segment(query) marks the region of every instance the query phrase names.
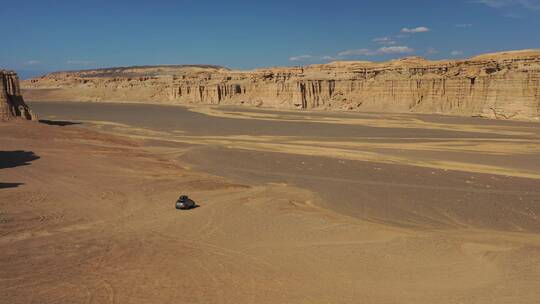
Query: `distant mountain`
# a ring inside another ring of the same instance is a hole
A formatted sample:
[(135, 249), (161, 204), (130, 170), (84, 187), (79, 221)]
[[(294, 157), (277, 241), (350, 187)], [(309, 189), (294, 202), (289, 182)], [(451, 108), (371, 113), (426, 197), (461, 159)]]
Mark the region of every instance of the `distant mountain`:
[(294, 109), (344, 110), (353, 111), (417, 113), (433, 113), (487, 117), (501, 119), (525, 119), (540, 120), (540, 50), (524, 50), (487, 54), (467, 59), (430, 61), (420, 57), (410, 57), (384, 62), (354, 61), (342, 61), (298, 67), (283, 67), (259, 69), (250, 71), (237, 71), (217, 66), (202, 65), (117, 67), (101, 69), (52, 73), (42, 77), (24, 81), (25, 95), (31, 100), (115, 101), (179, 104), (224, 104), (247, 105)]
[(141, 66), (110, 67), (104, 68), (79, 70), (61, 71), (49, 73), (50, 74), (75, 74), (81, 77), (127, 77), (169, 75), (183, 74), (185, 71), (202, 70), (222, 70), (229, 71), (229, 69), (225, 67), (214, 65), (145, 65)]

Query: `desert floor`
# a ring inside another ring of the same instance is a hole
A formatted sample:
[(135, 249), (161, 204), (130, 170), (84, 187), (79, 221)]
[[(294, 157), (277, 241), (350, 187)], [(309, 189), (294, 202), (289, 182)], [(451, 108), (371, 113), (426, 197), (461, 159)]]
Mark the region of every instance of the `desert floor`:
[[(293, 112), (222, 107), (191, 108), (130, 104), (57, 103), (35, 102), (31, 107), (45, 119), (40, 123), (15, 121), (0, 124), (0, 303), (438, 303), (539, 303), (540, 295), (540, 124), (428, 115)], [(175, 211), (174, 201), (182, 192), (191, 196), (201, 207), (188, 211)]]

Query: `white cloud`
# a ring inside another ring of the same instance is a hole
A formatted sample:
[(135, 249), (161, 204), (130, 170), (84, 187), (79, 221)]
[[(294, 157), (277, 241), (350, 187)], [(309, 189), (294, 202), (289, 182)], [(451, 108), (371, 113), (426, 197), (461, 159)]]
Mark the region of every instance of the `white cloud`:
[(459, 50), (455, 50), (451, 52), (450, 55), (453, 56), (459, 56), (463, 55), (463, 51)]
[(289, 61), (298, 62), (313, 62), (328, 61), (332, 61), (340, 59), (340, 58), (332, 56), (327, 55), (325, 56), (317, 56), (305, 54), (303, 55), (289, 57)]
[(419, 26), (421, 27), (411, 28), (402, 28), (401, 31), (403, 33), (414, 34), (418, 33), (429, 32), (430, 30), (429, 28), (424, 26)]
[(338, 56), (371, 56), (376, 54), (377, 53), (372, 50), (368, 49), (356, 49), (352, 50), (348, 50), (338, 53)]
[(406, 46), (391, 46), (389, 47), (383, 47), (377, 50), (377, 53), (380, 54), (402, 54), (413, 53), (414, 51), (415, 50), (411, 48)]
[(540, 10), (540, 0), (477, 0), (472, 2), (476, 3), (480, 3), (493, 8), (516, 7), (519, 7), (532, 10)]
[(41, 62), (37, 60), (29, 60), (25, 62), (24, 65), (36, 65), (41, 64)]
[(389, 37), (381, 37), (373, 39), (373, 42), (375, 42), (379, 44), (386, 45), (392, 45), (396, 44), (396, 41)]
[(67, 59), (66, 64), (71, 65), (89, 65), (93, 63), (93, 61), (81, 60), (68, 60)]
[(466, 24), (455, 24), (455, 27), (460, 28), (468, 28), (472, 27), (472, 24), (464, 23)]
[(431, 47), (426, 50), (426, 54), (431, 55), (439, 53), (438, 50), (432, 47)]
[(301, 55), (297, 56), (294, 56), (289, 58), (290, 61), (305, 61), (313, 59), (313, 56), (311, 55)]
[(499, 8), (504, 7), (510, 5), (511, 1), (512, 2), (514, 1), (504, 0), (478, 0), (473, 2), (478, 3), (484, 4), (490, 7)]
[(522, 6), (527, 9), (536, 10), (540, 10), (540, 0), (522, 0), (520, 1), (516, 1)]
[(519, 19), (523, 19), (524, 17), (524, 16), (519, 14), (513, 13), (507, 13), (502, 16), (506, 18)]
[(390, 46), (386, 47), (382, 47), (376, 50), (366, 49), (362, 49), (348, 50), (338, 53), (338, 56), (342, 57), (355, 56), (368, 56), (383, 55), (404, 54), (413, 53), (415, 49), (405, 46)]

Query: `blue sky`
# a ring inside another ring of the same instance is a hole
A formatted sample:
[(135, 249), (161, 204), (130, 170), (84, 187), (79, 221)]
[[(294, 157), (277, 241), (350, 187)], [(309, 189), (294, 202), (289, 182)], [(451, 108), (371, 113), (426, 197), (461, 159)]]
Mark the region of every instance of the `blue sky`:
[(3, 37), (0, 49), (0, 67), (16, 69), (24, 76), (50, 71), (115, 66), (165, 64), (214, 64), (241, 69), (271, 66), (300, 65), (337, 60), (366, 60), (377, 61), (412, 55), (422, 56), (433, 59), (466, 57), (481, 53), (511, 49), (540, 48), (540, 0), (455, 0), (451, 1), (421, 0), (379, 0), (375, 1), (345, 0), (323, 1), (318, 0), (216, 1), (203, 0), (153, 1), (79, 1), (27, 0), (23, 1), (2, 1), (0, 15), (3, 25)]

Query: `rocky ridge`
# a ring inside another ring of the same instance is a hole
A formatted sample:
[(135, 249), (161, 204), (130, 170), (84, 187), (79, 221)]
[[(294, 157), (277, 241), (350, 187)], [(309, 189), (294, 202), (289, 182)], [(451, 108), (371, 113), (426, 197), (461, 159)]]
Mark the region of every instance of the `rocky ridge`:
[(24, 101), (21, 93), (18, 75), (12, 71), (0, 70), (0, 121), (12, 119), (18, 117), (29, 120), (33, 120), (37, 119)]
[(58, 72), (22, 82), (31, 100), (120, 101), (152, 102), (170, 104), (222, 104), (249, 105), (291, 109), (319, 109), (382, 112), (398, 112), (433, 113), (487, 117), (501, 119), (540, 119), (540, 50), (524, 50), (481, 55), (470, 59), (431, 61), (418, 57), (410, 57), (386, 62), (344, 61), (298, 67), (284, 67), (260, 69), (249, 71), (237, 71), (215, 66), (168, 66), (116, 68), (81, 71)]

